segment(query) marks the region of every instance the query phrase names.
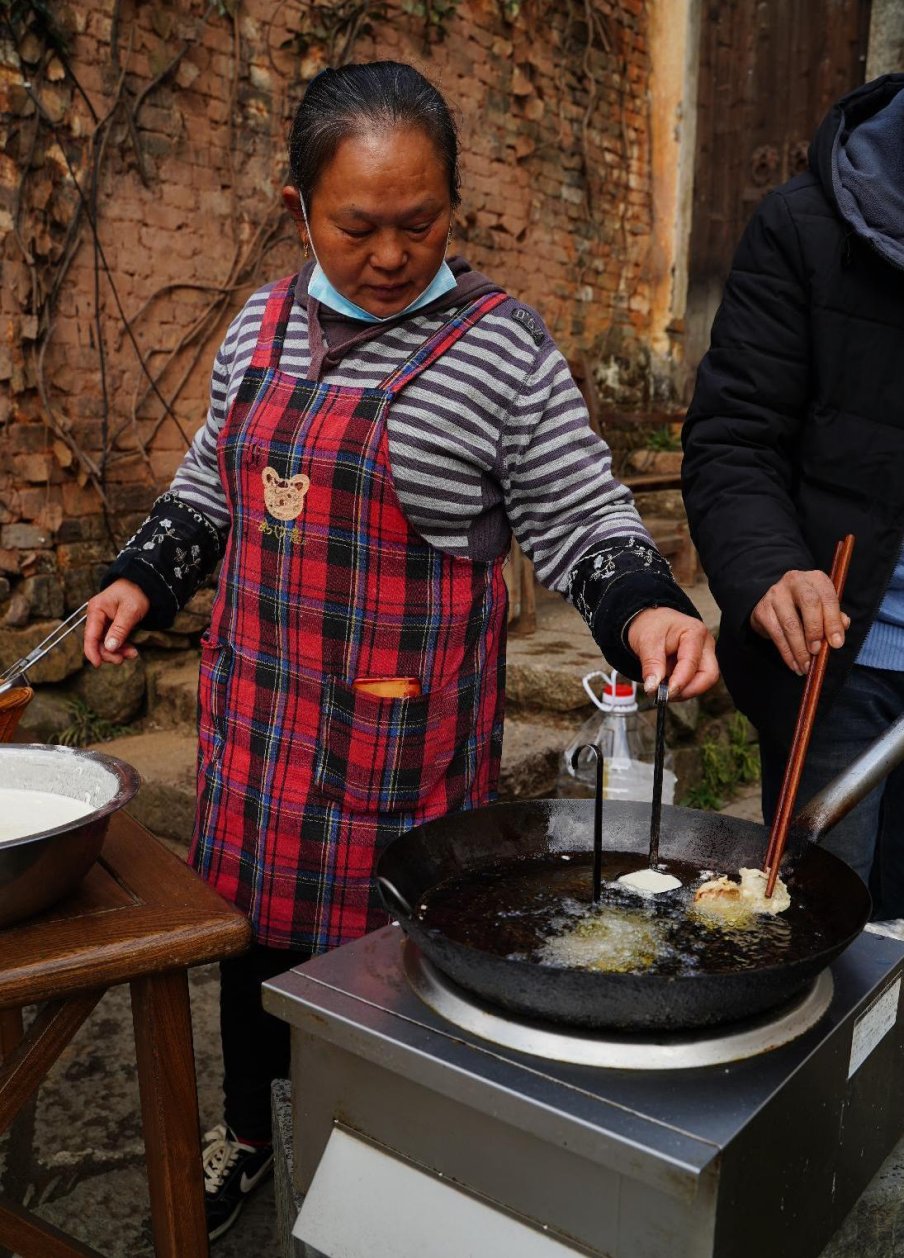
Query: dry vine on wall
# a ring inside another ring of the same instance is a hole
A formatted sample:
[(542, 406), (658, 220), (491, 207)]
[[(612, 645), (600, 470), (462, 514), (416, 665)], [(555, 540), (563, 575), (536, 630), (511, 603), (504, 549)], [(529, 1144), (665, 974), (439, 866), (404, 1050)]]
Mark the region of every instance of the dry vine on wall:
[[(0, 180), (7, 190), (4, 304), (12, 419), (0, 433), (14, 457), (0, 466), (0, 526), (29, 521), (55, 539), (91, 540), (108, 554), (143, 513), (203, 419), (203, 386), (210, 357), (229, 316), (256, 285), (296, 263), (295, 245), (277, 193), (285, 174), (284, 142), (292, 108), (306, 82), (321, 68), (363, 55), (436, 56), (436, 67), (472, 116), (490, 102), (495, 112), (464, 153), (470, 208), (460, 224), (461, 241), (476, 265), (488, 267), (517, 288), (536, 274), (546, 313), (565, 337), (582, 336), (586, 306), (576, 305), (574, 292), (593, 289), (610, 272), (608, 299), (626, 308), (633, 270), (610, 257), (630, 250), (627, 199), (616, 192), (640, 162), (637, 139), (611, 117), (614, 72), (622, 94), (636, 20), (619, 15), (615, 0), (570, 0), (547, 7), (539, 0), (499, 0), (470, 6), (467, 24), (461, 17), (461, 0), (272, 0), (106, 0), (106, 4), (68, 6), (55, 0), (0, 0), (0, 126)], [(12, 545), (53, 548), (29, 537), (0, 541), (0, 573), (23, 575), (27, 568), (2, 565)], [(199, 134), (208, 146), (202, 191), (189, 186)], [(539, 278), (532, 242), (534, 231), (554, 284)], [(135, 259), (153, 253), (158, 273), (141, 272)], [(71, 606), (90, 584), (86, 581), (65, 595)], [(33, 605), (32, 616), (59, 612)]]
[[(155, 7), (151, 20), (160, 42), (145, 81), (133, 68), (135, 14), (118, 0), (110, 21), (110, 59), (103, 98), (84, 89), (69, 58), (71, 36), (57, 7), (41, 3), (4, 3), (0, 11), (6, 64), (19, 72), (9, 95), (13, 118), (4, 149), (22, 177), (10, 216), (20, 260), (27, 272), (27, 292), (17, 291), (21, 310), (22, 359), (10, 377), (14, 395), (37, 389), (58, 464), (74, 470), (80, 484), (91, 483), (104, 509), (112, 540), (115, 505), (110, 502), (109, 482), (118, 462), (133, 461), (137, 453), (151, 471), (149, 449), (162, 423), (171, 418), (188, 444), (192, 428), (176, 413), (176, 404), (233, 295), (260, 277), (264, 255), (287, 236), (280, 213), (262, 214), (251, 236), (240, 240), (221, 275), (208, 281), (171, 281), (157, 287), (137, 308), (128, 314), (104, 247), (101, 190), (133, 169), (146, 189), (154, 190), (154, 161), (142, 133), (143, 112), (172, 81), (189, 50), (199, 42), (206, 22), (226, 21), (231, 29), (234, 68), (228, 115), (234, 126), (237, 86), (242, 53), (238, 14), (226, 4), (211, 4), (199, 17), (179, 23), (169, 5)], [(94, 276), (91, 344), (95, 354), (100, 416), (99, 441), (88, 443), (55, 402), (47, 376), (47, 356), (54, 343), (59, 301), (75, 259), (86, 246), (91, 251)], [(141, 328), (162, 298), (192, 292), (204, 297), (177, 341), (163, 349), (142, 346)], [(130, 404), (112, 400), (108, 362), (124, 341), (131, 349), (137, 368)], [(232, 196), (234, 217), (241, 221), (235, 178), (224, 194)], [(155, 405), (159, 415), (150, 425), (143, 423), (149, 403)], [(103, 317), (107, 298), (113, 300), (114, 320)]]

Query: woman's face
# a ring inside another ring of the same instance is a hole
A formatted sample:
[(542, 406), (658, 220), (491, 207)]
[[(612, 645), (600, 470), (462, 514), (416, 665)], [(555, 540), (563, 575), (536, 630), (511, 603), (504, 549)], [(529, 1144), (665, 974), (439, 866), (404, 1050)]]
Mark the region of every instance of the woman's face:
[[(443, 261), (451, 220), (448, 174), (431, 139), (420, 129), (403, 128), (388, 132), (367, 133), (344, 140), (320, 175), (307, 209), (312, 245), (325, 274), (339, 292), (370, 313), (385, 318), (405, 308), (429, 285)], [(306, 234), (298, 190), (287, 186), (282, 194), (304, 242)]]

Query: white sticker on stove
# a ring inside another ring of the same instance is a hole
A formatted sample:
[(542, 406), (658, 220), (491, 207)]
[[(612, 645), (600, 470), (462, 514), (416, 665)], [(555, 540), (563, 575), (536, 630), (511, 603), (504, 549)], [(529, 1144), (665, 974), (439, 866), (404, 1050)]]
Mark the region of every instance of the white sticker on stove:
[(901, 984), (901, 979), (899, 978), (884, 991), (855, 1022), (852, 1039), (848, 1076), (849, 1080), (896, 1023)]

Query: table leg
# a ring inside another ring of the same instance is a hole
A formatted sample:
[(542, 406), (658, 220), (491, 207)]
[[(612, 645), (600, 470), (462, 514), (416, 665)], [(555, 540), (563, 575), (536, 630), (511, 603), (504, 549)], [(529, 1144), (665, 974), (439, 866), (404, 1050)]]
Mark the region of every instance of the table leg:
[(6, 1061), (24, 1037), (23, 1012), (21, 1008), (0, 1009), (0, 1061)]
[(96, 1005), (103, 992), (93, 991), (58, 1001), (47, 1002), (38, 1012), (25, 1037), (21, 1009), (0, 1010), (0, 1052), (3, 1064), (0, 1070), (0, 1129), (5, 1130), (12, 1123), (7, 1148), (7, 1170), (4, 1187), (8, 1195), (0, 1199), (0, 1243), (3, 1253), (21, 1254), (25, 1258), (102, 1258), (97, 1251), (69, 1236), (50, 1224), (29, 1214), (20, 1204), (33, 1172), (32, 1151), (35, 1094), (40, 1083)]
[(0, 1204), (0, 1233), (4, 1242), (14, 1247), (13, 1252), (23, 1258), (102, 1258), (99, 1252), (64, 1233), (52, 1225), (31, 1215), (18, 1204), (2, 1200)]
[(43, 1005), (18, 1046), (4, 1061), (0, 1071), (0, 1133), (4, 1132), (34, 1094), (49, 1071), (93, 1010), (104, 992), (95, 990)]
[(157, 1258), (203, 1258), (209, 1253), (204, 1207), (200, 1139), (187, 974), (182, 970), (140, 978), (131, 983), (133, 1018), (150, 1195), (153, 1236)]

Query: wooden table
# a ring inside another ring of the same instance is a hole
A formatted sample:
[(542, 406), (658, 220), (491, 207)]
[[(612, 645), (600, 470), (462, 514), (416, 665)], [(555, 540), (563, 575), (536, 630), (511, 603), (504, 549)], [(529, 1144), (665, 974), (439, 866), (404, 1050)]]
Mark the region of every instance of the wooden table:
[[(102, 855), (78, 889), (68, 898), (39, 916), (0, 932), (0, 1135), (8, 1128), (107, 989), (122, 982), (130, 983), (154, 1242), (157, 1258), (203, 1258), (208, 1252), (187, 973), (187, 967), (243, 952), (251, 940), (248, 922), (147, 831), (123, 813), (113, 815)], [(38, 1219), (13, 1202), (0, 1198), (0, 1243), (26, 1258), (100, 1258), (96, 1251)], [(42, 1004), (26, 1035), (23, 1027), (22, 1006)]]

